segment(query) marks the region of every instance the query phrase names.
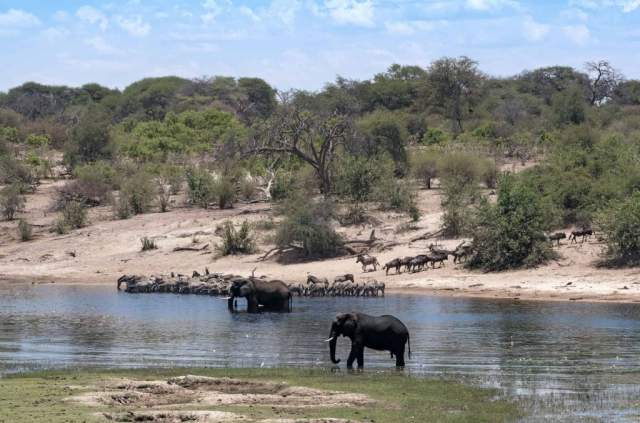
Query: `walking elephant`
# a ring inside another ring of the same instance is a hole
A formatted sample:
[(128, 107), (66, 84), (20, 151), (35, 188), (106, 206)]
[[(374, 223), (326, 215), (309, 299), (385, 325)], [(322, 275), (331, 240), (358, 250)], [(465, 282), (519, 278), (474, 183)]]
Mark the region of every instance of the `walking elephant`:
[(270, 311), (291, 311), (292, 303), (292, 295), (288, 287), (284, 282), (277, 280), (269, 281), (257, 278), (252, 277), (248, 278), (239, 278), (234, 280), (229, 290), (228, 307), (230, 311), (235, 311), (235, 306), (234, 302), (237, 297), (242, 297), (246, 298), (248, 306), (246, 310), (250, 313), (257, 313), (261, 310)]
[(397, 368), (403, 368), (405, 364), (404, 358), (405, 344), (408, 344), (408, 357), (411, 358), (410, 337), (407, 327), (398, 319), (392, 315), (375, 316), (359, 313), (338, 314), (332, 325), (329, 338), (330, 352), (330, 359), (335, 365), (341, 361), (335, 358), (337, 339), (340, 335), (350, 338), (352, 343), (351, 350), (347, 362), (347, 368), (351, 369), (355, 359), (359, 369), (364, 367), (364, 347), (382, 351), (390, 351), (392, 359), (395, 355)]

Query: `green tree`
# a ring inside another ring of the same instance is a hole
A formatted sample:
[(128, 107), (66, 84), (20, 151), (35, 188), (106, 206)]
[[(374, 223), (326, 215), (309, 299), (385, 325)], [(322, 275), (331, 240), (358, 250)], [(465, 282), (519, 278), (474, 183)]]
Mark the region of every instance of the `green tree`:
[(476, 213), (472, 232), (474, 255), (469, 263), (469, 267), (480, 268), (490, 271), (498, 271), (522, 267), (533, 267), (544, 263), (555, 256), (550, 244), (546, 239), (544, 231), (549, 228), (545, 209), (547, 205), (543, 202), (541, 197), (525, 184), (520, 183), (514, 176), (506, 176), (501, 179), (498, 190), (497, 204), (492, 204), (486, 199), (481, 202)]
[(21, 188), (18, 182), (5, 187), (0, 190), (0, 207), (4, 216), (8, 220), (14, 220), (15, 214), (23, 210), (25, 205), (25, 199), (21, 192)]
[(630, 197), (625, 199), (614, 201), (598, 214), (596, 219), (598, 226), (604, 233), (607, 245), (606, 253), (609, 260), (609, 264), (616, 265), (636, 265), (640, 264), (640, 193), (637, 192)]
[(558, 125), (575, 124), (579, 124), (585, 121), (586, 117), (586, 104), (583, 91), (578, 86), (572, 86), (566, 90), (555, 94), (552, 98), (552, 110), (554, 122)]
[(80, 164), (102, 160), (108, 160), (112, 158), (113, 150), (110, 133), (111, 118), (108, 112), (99, 106), (92, 106), (85, 112), (77, 126), (72, 131), (71, 136), (65, 146), (65, 159), (66, 163), (73, 167)]
[(387, 111), (379, 110), (364, 116), (358, 121), (357, 126), (364, 137), (365, 152), (371, 157), (385, 153), (389, 155), (394, 161), (397, 169), (400, 173), (404, 173), (407, 159), (405, 146), (408, 134), (407, 133), (406, 126), (399, 115)]

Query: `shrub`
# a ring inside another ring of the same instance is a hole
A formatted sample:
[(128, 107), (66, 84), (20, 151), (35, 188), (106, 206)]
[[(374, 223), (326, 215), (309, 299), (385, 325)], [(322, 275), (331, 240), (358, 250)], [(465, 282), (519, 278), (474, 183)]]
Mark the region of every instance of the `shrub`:
[(20, 240), (24, 242), (29, 241), (31, 240), (33, 236), (32, 231), (33, 233), (32, 226), (26, 220), (22, 219), (21, 219), (18, 224), (18, 232)]
[(256, 182), (248, 175), (241, 178), (239, 182), (239, 190), (241, 198), (246, 201), (250, 201), (254, 199), (256, 194), (257, 186)]
[(544, 232), (548, 227), (545, 209), (546, 205), (538, 194), (512, 176), (506, 176), (499, 183), (497, 204), (490, 204), (485, 198), (481, 203), (476, 211), (472, 233), (474, 250), (474, 255), (468, 265), (474, 268), (481, 268), (488, 271), (498, 271), (522, 267), (533, 267), (544, 263), (555, 256)]
[(120, 198), (114, 201), (113, 208), (114, 216), (118, 219), (122, 219), (122, 220), (130, 218), (133, 214), (129, 203), (126, 198)]
[(442, 218), (442, 227), (444, 236), (449, 237), (457, 237), (465, 234), (469, 231), (471, 224), (471, 206), (477, 201), (478, 195), (478, 190), (476, 184), (465, 184), (460, 180), (455, 179), (453, 180), (444, 180), (441, 201), (441, 206), (443, 211)]
[(87, 217), (87, 212), (85, 207), (82, 203), (75, 201), (71, 201), (66, 204), (61, 213), (64, 224), (68, 227), (72, 229), (80, 229), (86, 225)]
[(144, 237), (140, 239), (142, 245), (141, 250), (143, 252), (157, 249), (158, 247), (155, 241), (156, 240), (151, 239), (147, 237)]
[(367, 215), (366, 210), (361, 206), (357, 204), (349, 206), (344, 214), (340, 218), (340, 223), (343, 225), (361, 225), (366, 223), (370, 219)]
[(598, 226), (604, 233), (607, 245), (606, 253), (609, 265), (636, 265), (640, 264), (640, 193), (635, 193), (629, 198), (612, 202), (610, 205), (597, 215), (596, 220)]
[(225, 177), (220, 177), (215, 180), (213, 187), (213, 195), (220, 209), (232, 208), (235, 200), (236, 195), (235, 186), (233, 182), (229, 179)]
[(120, 195), (120, 202), (126, 202), (131, 213), (135, 215), (147, 213), (150, 209), (155, 195), (154, 185), (150, 175), (143, 171), (141, 171), (128, 179), (123, 183)]
[(480, 176), (482, 180), (485, 184), (487, 188), (491, 189), (495, 189), (497, 185), (498, 178), (499, 172), (498, 167), (493, 159), (486, 159), (481, 162), (480, 168)]
[(15, 214), (23, 210), (25, 205), (25, 199), (21, 191), (22, 191), (21, 184), (15, 183), (3, 188), (0, 192), (0, 207), (4, 216), (8, 220), (14, 220)]
[(389, 179), (382, 180), (376, 188), (375, 194), (375, 198), (380, 204), (381, 210), (392, 210), (409, 213), (416, 213), (417, 207), (415, 203), (415, 193), (413, 188), (409, 182), (405, 180), (400, 180), (392, 178), (387, 178)]
[(186, 176), (188, 187), (188, 196), (190, 203), (206, 209), (214, 199), (215, 191), (215, 179), (210, 173), (202, 169), (193, 168), (186, 171)]
[(116, 171), (111, 165), (105, 162), (97, 162), (80, 166), (75, 169), (76, 180), (68, 182), (58, 190), (58, 195), (56, 209), (62, 209), (67, 202), (72, 201), (80, 202), (86, 206), (91, 207), (100, 205), (110, 201), (112, 190), (118, 186), (116, 179)]
[(237, 231), (232, 222), (228, 221), (223, 223), (222, 239), (222, 243), (218, 248), (220, 252), (223, 256), (241, 254), (249, 254), (255, 251), (255, 244), (253, 239), (248, 221), (245, 220)]
[(464, 152), (453, 152), (443, 155), (439, 162), (440, 165), (438, 170), (441, 179), (450, 181), (457, 180), (461, 185), (472, 184), (476, 184), (478, 181), (481, 173), (480, 164), (481, 162), (476, 155)]
[(441, 144), (448, 141), (449, 137), (447, 133), (437, 128), (428, 128), (425, 132), (423, 136), (420, 141), (423, 144), (432, 145)]
[(28, 188), (36, 185), (37, 181), (36, 177), (27, 166), (24, 165), (13, 157), (0, 155), (0, 184), (20, 184), (21, 191), (25, 192)]
[(165, 185), (168, 185), (170, 189), (170, 194), (177, 195), (181, 191), (185, 178), (185, 173), (183, 168), (179, 166), (171, 165), (166, 165), (160, 169), (160, 175)]
[(157, 187), (157, 198), (161, 213), (164, 213), (168, 211), (170, 203), (171, 195), (171, 190), (170, 186), (163, 184), (160, 180)]
[(412, 174), (415, 178), (423, 182), (426, 189), (431, 189), (432, 180), (438, 176), (440, 154), (432, 150), (424, 151), (426, 150), (417, 151), (410, 156), (410, 166)]
[(63, 217), (61, 216), (62, 217), (58, 217), (54, 223), (53, 227), (51, 231), (52, 231), (60, 235), (66, 234), (69, 232), (69, 228), (65, 221)]
[(275, 201), (281, 201), (286, 199), (296, 188), (295, 179), (294, 175), (290, 172), (282, 171), (277, 173), (270, 190), (271, 199)]
[(386, 179), (393, 179), (394, 165), (392, 161), (385, 156), (380, 158), (368, 158), (364, 156), (349, 156), (342, 157), (342, 159), (337, 168), (337, 174), (335, 179), (334, 188), (335, 192), (340, 196), (356, 203), (372, 200), (377, 187)]
[(300, 250), (305, 257), (328, 257), (337, 255), (344, 242), (331, 226), (331, 220), (335, 214), (333, 204), (325, 200), (317, 202), (310, 201), (306, 198), (298, 197), (289, 200), (283, 207), (284, 218), (278, 227), (276, 235), (276, 245), (280, 248), (287, 248), (294, 247)]

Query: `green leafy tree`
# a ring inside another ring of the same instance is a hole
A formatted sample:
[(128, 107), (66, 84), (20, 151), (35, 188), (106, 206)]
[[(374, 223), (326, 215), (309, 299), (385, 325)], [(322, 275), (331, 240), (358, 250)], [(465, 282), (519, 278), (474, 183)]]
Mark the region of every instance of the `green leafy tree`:
[(113, 151), (110, 134), (111, 121), (111, 117), (107, 111), (98, 106), (91, 106), (83, 115), (77, 126), (72, 130), (70, 138), (65, 146), (65, 160), (70, 166), (74, 167), (80, 164), (92, 162), (100, 160), (108, 160), (112, 158)]
[(566, 90), (555, 94), (552, 99), (552, 106), (553, 120), (557, 125), (574, 124), (579, 124), (585, 121), (586, 117), (586, 104), (583, 91), (578, 86), (572, 86)]
[(606, 253), (609, 265), (636, 265), (640, 264), (640, 193), (636, 192), (631, 197), (615, 201), (606, 207), (598, 214), (596, 219), (598, 226), (604, 234), (607, 245)]
[(365, 116), (358, 121), (357, 126), (364, 138), (364, 145), (366, 154), (370, 157), (382, 154), (388, 154), (394, 161), (399, 172), (404, 174), (407, 159), (405, 147), (408, 135), (405, 124), (400, 116), (396, 114), (382, 110), (378, 110)]
[(469, 267), (480, 268), (490, 271), (498, 271), (522, 267), (533, 267), (544, 263), (554, 257), (554, 253), (544, 233), (549, 227), (546, 218), (547, 214), (545, 210), (547, 206), (539, 195), (526, 185), (521, 183), (513, 176), (505, 176), (499, 183), (497, 204), (492, 204), (485, 199), (480, 204), (477, 210), (472, 232), (474, 255), (469, 263)]

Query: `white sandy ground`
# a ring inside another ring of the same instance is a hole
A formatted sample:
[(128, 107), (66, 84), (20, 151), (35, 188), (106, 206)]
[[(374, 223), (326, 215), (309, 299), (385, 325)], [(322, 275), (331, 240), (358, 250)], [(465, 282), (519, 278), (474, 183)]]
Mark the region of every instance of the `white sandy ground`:
[[(313, 408), (320, 404), (326, 409), (336, 408), (363, 407), (374, 403), (373, 399), (363, 394), (321, 390), (273, 383), (229, 378), (216, 378), (187, 375), (166, 380), (140, 381), (125, 379), (111, 380), (99, 386), (88, 387), (92, 391), (70, 397), (68, 400), (90, 407), (102, 407), (106, 405), (119, 410), (120, 412), (96, 413), (97, 417), (102, 417), (106, 421), (126, 422), (137, 421), (147, 421), (161, 423), (168, 423), (190, 421), (206, 423), (221, 422), (292, 423), (348, 423), (347, 420), (327, 418), (313, 419), (253, 419), (243, 414), (243, 410), (249, 411), (256, 406), (268, 407), (276, 414), (297, 409)], [(240, 407), (238, 412), (215, 411), (211, 407), (231, 406)]]
[[(20, 243), (17, 238), (17, 222), (0, 222), (0, 283), (60, 283), (113, 284), (121, 274), (158, 274), (174, 272), (190, 275), (193, 270), (232, 273), (248, 276), (256, 267), (256, 274), (291, 282), (306, 280), (307, 273), (329, 277), (352, 272), (358, 280), (373, 278), (386, 283), (388, 290), (451, 296), (467, 296), (529, 300), (551, 300), (640, 302), (640, 269), (604, 269), (596, 267), (603, 245), (594, 239), (584, 244), (569, 244), (565, 239), (558, 249), (562, 259), (536, 269), (491, 273), (472, 272), (449, 261), (444, 268), (416, 273), (386, 276), (382, 270), (364, 273), (353, 257), (283, 265), (272, 259), (260, 262), (259, 257), (272, 247), (273, 230), (257, 230), (259, 254), (216, 258), (214, 245), (221, 241), (215, 234), (216, 227), (228, 218), (238, 223), (246, 219), (251, 222), (272, 219), (269, 203), (241, 204), (230, 210), (207, 210), (183, 207), (184, 199), (179, 196), (174, 199), (175, 206), (170, 212), (146, 214), (126, 220), (114, 220), (111, 206), (92, 209), (89, 216), (90, 226), (60, 236), (49, 231), (57, 215), (49, 210), (57, 189), (64, 181), (44, 181), (35, 194), (27, 196), (27, 210), (20, 216), (35, 225), (35, 240)], [(438, 189), (420, 192), (419, 203), (422, 215), (416, 230), (401, 233), (396, 229), (407, 222), (407, 217), (390, 213), (373, 211), (380, 224), (339, 229), (348, 238), (367, 238), (374, 228), (377, 237), (397, 244), (389, 249), (374, 253), (382, 265), (395, 257), (420, 255), (433, 240), (410, 243), (409, 239), (426, 232), (434, 232), (439, 228), (441, 213)], [(143, 235), (156, 239), (160, 249), (144, 253), (140, 251), (140, 239)], [(191, 246), (195, 237), (197, 248), (209, 244), (209, 249), (202, 252), (172, 252), (175, 246)], [(444, 246), (452, 248), (462, 240), (437, 240)]]

